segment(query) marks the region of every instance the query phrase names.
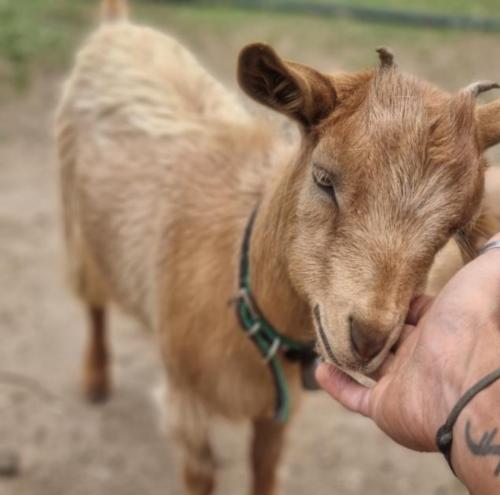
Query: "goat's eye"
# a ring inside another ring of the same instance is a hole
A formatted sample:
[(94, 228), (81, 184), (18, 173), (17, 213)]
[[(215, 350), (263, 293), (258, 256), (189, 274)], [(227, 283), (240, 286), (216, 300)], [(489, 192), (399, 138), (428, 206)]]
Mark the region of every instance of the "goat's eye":
[(317, 186), (321, 189), (326, 193), (336, 202), (336, 198), (334, 182), (330, 173), (323, 168), (318, 166), (313, 166), (313, 178)]

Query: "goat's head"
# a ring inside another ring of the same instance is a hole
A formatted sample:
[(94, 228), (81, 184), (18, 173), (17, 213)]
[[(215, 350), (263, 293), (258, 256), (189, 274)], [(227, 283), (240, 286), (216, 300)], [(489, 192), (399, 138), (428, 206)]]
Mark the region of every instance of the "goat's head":
[(238, 71), (240, 86), (254, 99), (296, 120), (302, 129), (302, 147), (296, 162), (289, 170), (284, 200), (290, 207), (287, 237), (286, 261), (292, 284), (310, 303), (322, 350), (326, 357), (343, 367), (368, 373), (377, 368), (399, 336), (410, 302), (423, 288), (434, 256), (452, 236), (466, 237), (478, 214), (482, 195), (485, 169), (484, 149), (500, 141), (500, 105), (494, 103), (476, 108), (476, 94), (497, 85), (480, 82), (452, 95), (400, 72), (394, 64), (392, 55), (385, 49), (379, 50), (380, 67), (366, 72), (328, 76), (302, 65), (284, 61), (268, 46), (254, 43), (241, 51)]

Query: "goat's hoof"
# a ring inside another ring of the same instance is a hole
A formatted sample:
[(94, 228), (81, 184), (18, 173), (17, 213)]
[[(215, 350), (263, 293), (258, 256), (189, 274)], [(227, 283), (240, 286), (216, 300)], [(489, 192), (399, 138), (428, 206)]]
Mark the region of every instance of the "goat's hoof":
[(106, 402), (109, 398), (111, 394), (111, 388), (108, 379), (104, 378), (101, 376), (97, 377), (93, 377), (87, 376), (84, 381), (83, 388), (84, 395), (88, 402), (95, 404), (100, 404)]
[(95, 389), (87, 390), (85, 393), (86, 398), (90, 403), (95, 404), (100, 404), (104, 403), (109, 399), (110, 393), (108, 390), (100, 389)]

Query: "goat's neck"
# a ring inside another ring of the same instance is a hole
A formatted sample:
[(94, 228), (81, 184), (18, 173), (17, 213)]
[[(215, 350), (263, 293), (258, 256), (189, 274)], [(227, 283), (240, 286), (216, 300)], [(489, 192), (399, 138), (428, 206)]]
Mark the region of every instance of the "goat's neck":
[(293, 201), (290, 201), (290, 192), (294, 179), (295, 172), (294, 165), (276, 166), (274, 174), (267, 186), (257, 212), (252, 234), (250, 248), (250, 280), (253, 294), (261, 310), (272, 325), (281, 333), (290, 337), (305, 341), (310, 337), (310, 311), (307, 304), (299, 295), (293, 287), (290, 280), (286, 259), (287, 245), (294, 216)]

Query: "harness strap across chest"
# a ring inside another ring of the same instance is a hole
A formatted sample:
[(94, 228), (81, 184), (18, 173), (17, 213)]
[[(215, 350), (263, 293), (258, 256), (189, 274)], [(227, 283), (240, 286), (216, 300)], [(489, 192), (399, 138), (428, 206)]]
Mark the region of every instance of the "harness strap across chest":
[(289, 389), (280, 356), (280, 351), (287, 360), (302, 362), (309, 362), (317, 356), (314, 350), (314, 342), (303, 343), (290, 338), (278, 332), (261, 312), (251, 292), (249, 262), (249, 253), (251, 234), (257, 211), (257, 207), (250, 217), (245, 230), (240, 259), (239, 290), (236, 302), (236, 311), (242, 329), (257, 347), (271, 371), (276, 391), (276, 396), (274, 417), (277, 421), (285, 422), (289, 419), (290, 404)]

